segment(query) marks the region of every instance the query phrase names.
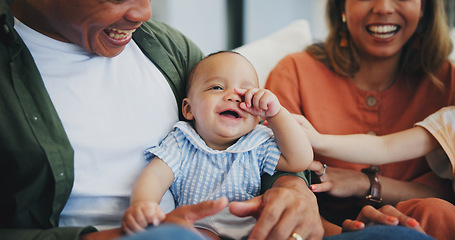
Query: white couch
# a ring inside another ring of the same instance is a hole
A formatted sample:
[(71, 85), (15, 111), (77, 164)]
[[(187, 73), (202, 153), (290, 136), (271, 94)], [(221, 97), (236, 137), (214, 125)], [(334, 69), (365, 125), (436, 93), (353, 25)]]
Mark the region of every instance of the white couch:
[(454, 45), (454, 50), (452, 52), (450, 56), (450, 58), (454, 63), (455, 61), (455, 29), (454, 27), (451, 31), (451, 38)]

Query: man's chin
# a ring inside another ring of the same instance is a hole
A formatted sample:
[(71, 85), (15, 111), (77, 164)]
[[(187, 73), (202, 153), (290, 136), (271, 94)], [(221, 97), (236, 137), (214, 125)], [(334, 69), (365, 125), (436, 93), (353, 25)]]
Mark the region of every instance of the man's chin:
[(123, 46), (123, 47), (111, 49), (104, 49), (103, 51), (99, 50), (98, 51), (94, 51), (94, 53), (100, 56), (107, 57), (111, 58), (116, 56), (118, 55), (124, 50), (125, 46)]

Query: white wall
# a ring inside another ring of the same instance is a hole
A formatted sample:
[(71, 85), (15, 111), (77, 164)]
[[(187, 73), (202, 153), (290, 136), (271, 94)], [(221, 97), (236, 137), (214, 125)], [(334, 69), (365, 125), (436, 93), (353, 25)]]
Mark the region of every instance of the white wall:
[(325, 10), (326, 0), (245, 0), (245, 25), (244, 34), (245, 44), (266, 36), (284, 27), (294, 20), (303, 18), (309, 21), (313, 39), (316, 40), (324, 40), (327, 34), (325, 16)]
[(196, 43), (202, 50), (206, 54), (217, 50), (221, 50), (225, 49), (227, 45), (226, 28), (226, 21), (225, 0), (151, 0), (152, 10), (152, 18), (154, 18), (164, 22), (178, 29)]
[[(165, 22), (180, 30), (197, 44), (205, 54), (219, 50), (227, 49), (226, 16), (226, 9), (225, 2), (230, 0), (152, 0), (152, 17)], [(244, 39), (246, 43), (262, 38), (286, 26), (296, 19), (306, 18), (310, 23), (313, 40), (322, 40), (326, 37), (325, 12), (325, 4), (327, 0), (245, 0), (245, 14)]]

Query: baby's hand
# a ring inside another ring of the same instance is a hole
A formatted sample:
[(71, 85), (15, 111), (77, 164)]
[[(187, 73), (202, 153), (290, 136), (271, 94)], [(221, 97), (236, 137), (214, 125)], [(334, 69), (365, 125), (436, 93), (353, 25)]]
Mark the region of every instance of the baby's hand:
[(143, 201), (137, 202), (132, 204), (125, 212), (122, 218), (122, 229), (125, 233), (130, 234), (135, 232), (142, 231), (151, 223), (155, 226), (159, 225), (161, 221), (165, 220), (165, 215), (164, 213), (157, 203), (149, 201)]
[(263, 117), (261, 118), (267, 119), (275, 116), (280, 110), (281, 106), (277, 97), (271, 92), (269, 90), (256, 88), (246, 89), (239, 89), (235, 88), (234, 91), (238, 94), (244, 96), (244, 102), (240, 103), (240, 108), (245, 111), (253, 115)]

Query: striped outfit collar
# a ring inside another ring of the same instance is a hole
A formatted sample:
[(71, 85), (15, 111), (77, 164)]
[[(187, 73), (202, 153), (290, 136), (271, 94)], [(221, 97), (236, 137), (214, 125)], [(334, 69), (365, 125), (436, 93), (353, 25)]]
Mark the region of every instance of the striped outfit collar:
[(191, 125), (189, 122), (180, 121), (174, 125), (174, 130), (179, 131), (197, 148), (202, 151), (212, 154), (231, 153), (236, 153), (247, 152), (258, 147), (258, 146), (262, 144), (269, 139), (273, 137), (273, 133), (270, 128), (258, 124), (253, 131), (243, 136), (235, 143), (226, 149), (222, 151), (213, 149), (207, 146), (203, 139), (199, 135)]

